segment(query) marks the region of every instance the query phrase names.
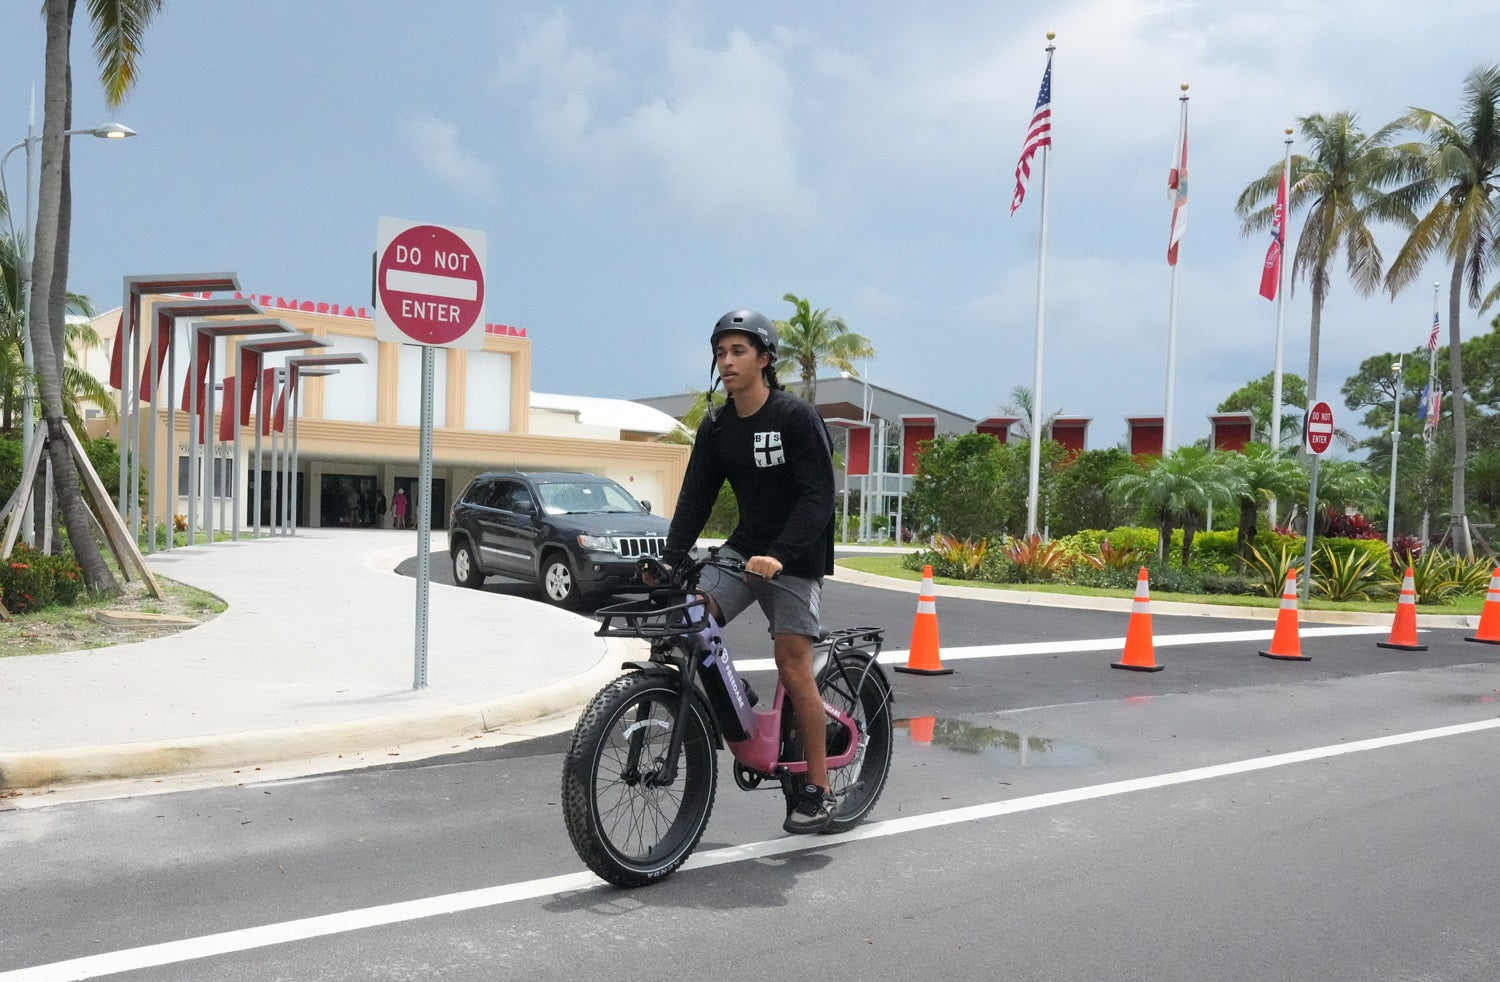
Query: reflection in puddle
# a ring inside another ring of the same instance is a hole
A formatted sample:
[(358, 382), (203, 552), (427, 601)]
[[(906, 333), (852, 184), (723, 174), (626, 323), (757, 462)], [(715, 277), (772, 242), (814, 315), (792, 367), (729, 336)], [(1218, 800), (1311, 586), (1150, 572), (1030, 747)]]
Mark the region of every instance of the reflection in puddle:
[(1003, 758), (1008, 762), (1026, 766), (1074, 766), (1098, 763), (1102, 758), (1096, 750), (1087, 746), (1053, 738), (1029, 735), (970, 723), (963, 720), (926, 716), (895, 720), (895, 727), (907, 730), (912, 741), (968, 754)]

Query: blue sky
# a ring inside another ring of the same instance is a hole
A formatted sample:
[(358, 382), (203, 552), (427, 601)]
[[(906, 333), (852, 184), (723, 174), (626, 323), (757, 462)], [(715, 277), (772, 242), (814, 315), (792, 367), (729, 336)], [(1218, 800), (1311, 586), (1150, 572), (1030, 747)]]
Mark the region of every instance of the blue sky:
[[(535, 390), (628, 399), (707, 384), (707, 334), (721, 312), (746, 305), (785, 318), (789, 291), (830, 309), (876, 345), (870, 380), (969, 416), (993, 415), (1032, 374), (1038, 219), (1036, 187), (1015, 218), (1007, 217), (1014, 168), (1041, 76), (1047, 30), (1056, 31), (1044, 407), (1091, 418), (1090, 447), (1124, 439), (1124, 417), (1163, 411), (1168, 297), (1166, 178), (1177, 134), (1179, 82), (1190, 82), (1190, 227), (1183, 245), (1175, 426), (1181, 441), (1207, 435), (1206, 417), (1229, 392), (1273, 367), (1274, 305), (1256, 296), (1265, 238), (1242, 239), (1232, 209), (1240, 188), (1281, 158), (1283, 132), (1300, 114), (1355, 109), (1371, 130), (1415, 105), (1456, 113), (1464, 73), (1500, 57), (1500, 6), (1488, 0), (1412, 4), (1390, 0), (1265, 1), (1255, 4), (1074, 0), (1048, 4), (953, 2), (570, 3), (356, 0), (169, 0), (147, 38), (138, 87), (119, 111), (105, 110), (84, 27), (75, 42), (75, 127), (117, 118), (141, 135), (118, 144), (75, 137), (72, 288), (112, 308), (127, 274), (233, 270), (248, 292), (368, 306), (370, 257), (381, 215), (484, 230), (488, 234), (487, 319), (528, 329)], [(1366, 355), (1425, 343), (1436, 271), (1399, 298), (1360, 299), (1337, 277), (1325, 312), (1320, 395), (1329, 398)], [(0, 19), (0, 146), (25, 136), (30, 84), (42, 85), (43, 27), (36, 0), (6, 0)], [(1309, 305), (1300, 285), (1287, 302), (1286, 370), (1305, 373)], [(5, 174), (18, 204), (23, 170), (15, 153)]]

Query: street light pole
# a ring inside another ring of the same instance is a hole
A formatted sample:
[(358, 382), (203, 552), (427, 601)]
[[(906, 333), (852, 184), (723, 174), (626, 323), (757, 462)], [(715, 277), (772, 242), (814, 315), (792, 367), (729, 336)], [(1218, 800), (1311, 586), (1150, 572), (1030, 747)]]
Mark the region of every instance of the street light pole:
[(1402, 376), (1402, 359), (1392, 364), (1394, 397), (1393, 404), (1392, 444), (1391, 449), (1392, 453), (1387, 522), (1386, 543), (1389, 549), (1393, 546), (1395, 519), (1396, 485), (1399, 429), (1399, 413)]
[[(34, 92), (26, 138), (7, 149), (0, 159), (0, 190), (9, 198), (4, 179), (4, 167), (11, 154), (20, 149), (25, 149), (25, 194), (24, 209), (25, 235), (19, 239), (23, 244), (23, 253), (20, 259), (20, 275), (23, 287), (21, 322), (25, 376), (22, 380), (22, 459), (26, 460), (35, 441), (34, 392), (31, 377), (35, 371), (35, 357), (29, 318), (32, 278), (33, 248), (35, 236), (35, 220), (33, 206), (33, 151), (43, 137), (35, 131)], [(137, 135), (131, 128), (115, 123), (109, 123), (90, 129), (72, 129), (64, 131), (64, 139), (81, 133), (107, 139), (119, 139)], [(29, 546), (34, 545), (33, 506), (28, 495), (22, 522), (23, 541)], [(12, 242), (18, 241), (13, 220), (8, 216)]]

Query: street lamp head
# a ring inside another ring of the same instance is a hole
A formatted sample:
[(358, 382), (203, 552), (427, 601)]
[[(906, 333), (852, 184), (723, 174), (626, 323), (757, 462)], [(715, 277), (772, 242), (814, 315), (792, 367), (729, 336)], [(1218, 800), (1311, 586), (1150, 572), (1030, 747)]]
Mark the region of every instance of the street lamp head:
[(95, 137), (107, 139), (119, 139), (131, 137), (137, 135), (133, 129), (118, 123), (107, 123), (97, 127), (90, 131)]
[(1400, 374), (1402, 370), (1402, 363), (1399, 361), (1392, 363), (1391, 368), (1393, 374)]

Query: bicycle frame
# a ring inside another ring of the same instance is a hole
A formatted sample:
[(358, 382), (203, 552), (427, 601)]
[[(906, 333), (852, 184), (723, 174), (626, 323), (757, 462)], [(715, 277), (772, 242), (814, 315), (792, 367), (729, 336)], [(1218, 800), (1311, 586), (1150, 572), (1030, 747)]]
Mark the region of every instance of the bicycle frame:
[[(781, 760), (786, 692), (779, 679), (769, 708), (755, 709), (722, 638), (720, 627), (699, 594), (684, 589), (669, 595), (681, 603), (662, 605), (660, 595), (648, 601), (627, 603), (599, 609), (603, 620), (597, 635), (644, 638), (652, 641), (651, 661), (647, 664), (631, 663), (624, 666), (645, 669), (673, 666), (685, 681), (663, 769), (650, 777), (651, 783), (666, 786), (675, 779), (675, 764), (681, 744), (680, 724), (695, 693), (703, 693), (721, 739), (741, 765), (767, 778), (806, 773), (806, 760)], [(884, 632), (875, 628), (853, 628), (831, 633), (817, 644), (828, 665), (849, 651), (862, 651), (868, 658), (863, 673), (875, 671)], [(856, 758), (862, 736), (857, 721), (824, 701), (824, 711), (847, 735), (840, 752), (828, 755), (827, 766), (832, 770), (847, 766)], [(639, 767), (640, 740), (632, 740), (629, 768)]]

